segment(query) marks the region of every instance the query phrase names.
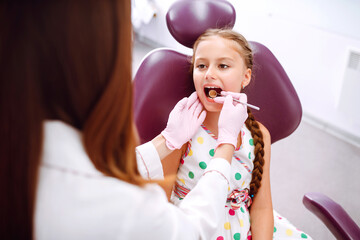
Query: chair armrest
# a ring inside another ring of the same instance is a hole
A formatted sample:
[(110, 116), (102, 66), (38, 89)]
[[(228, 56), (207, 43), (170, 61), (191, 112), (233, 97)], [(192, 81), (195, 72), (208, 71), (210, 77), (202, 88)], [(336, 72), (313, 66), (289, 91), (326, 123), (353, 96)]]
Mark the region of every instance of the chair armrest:
[(303, 198), (303, 203), (305, 207), (318, 217), (327, 227), (337, 239), (360, 239), (360, 229), (358, 226), (342, 207), (324, 194), (315, 192), (306, 193)]

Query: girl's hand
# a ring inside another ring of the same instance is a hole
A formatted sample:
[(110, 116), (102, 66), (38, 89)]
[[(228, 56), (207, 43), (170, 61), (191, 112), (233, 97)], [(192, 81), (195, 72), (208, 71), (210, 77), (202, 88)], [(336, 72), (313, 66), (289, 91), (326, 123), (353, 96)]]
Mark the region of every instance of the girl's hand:
[(247, 109), (246, 105), (239, 103), (233, 101), (233, 97), (239, 100), (244, 103), (248, 102), (247, 101), (247, 96), (242, 93), (237, 93), (221, 92), (226, 93), (226, 97), (218, 97), (213, 100), (218, 103), (223, 103), (222, 109), (220, 113), (218, 124), (218, 134), (217, 147), (222, 144), (226, 143), (231, 144), (236, 148), (238, 136), (242, 127), (248, 116)]
[(161, 133), (166, 140), (166, 145), (170, 150), (179, 149), (183, 146), (182, 145), (189, 141), (203, 122), (206, 116), (206, 111), (201, 111), (203, 110), (203, 106), (198, 98), (196, 91), (190, 95), (190, 98), (184, 98), (177, 103), (174, 108), (170, 113), (166, 128)]

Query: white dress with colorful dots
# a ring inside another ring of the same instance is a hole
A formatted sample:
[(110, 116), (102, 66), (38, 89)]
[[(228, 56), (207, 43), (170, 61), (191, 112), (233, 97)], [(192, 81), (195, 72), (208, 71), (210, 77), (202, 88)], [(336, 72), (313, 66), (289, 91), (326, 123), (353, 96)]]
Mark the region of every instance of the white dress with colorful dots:
[[(236, 240), (246, 239), (251, 239), (250, 224), (250, 215), (248, 210), (248, 206), (251, 202), (248, 191), (251, 180), (251, 173), (253, 168), (254, 152), (253, 140), (251, 136), (251, 132), (245, 126), (241, 129), (242, 141), (242, 145), (235, 151), (231, 165), (231, 174), (228, 200), (224, 207), (224, 213), (222, 222), (218, 228), (217, 232), (212, 239), (217, 240), (231, 239)], [(174, 189), (172, 193), (171, 200), (175, 205), (179, 205), (188, 192), (193, 188), (201, 177), (203, 173), (214, 154), (214, 149), (216, 145), (216, 138), (205, 126), (201, 126), (195, 135), (189, 142), (187, 150), (181, 160)], [(291, 223), (274, 211), (274, 239), (311, 239), (310, 236), (295, 228)]]

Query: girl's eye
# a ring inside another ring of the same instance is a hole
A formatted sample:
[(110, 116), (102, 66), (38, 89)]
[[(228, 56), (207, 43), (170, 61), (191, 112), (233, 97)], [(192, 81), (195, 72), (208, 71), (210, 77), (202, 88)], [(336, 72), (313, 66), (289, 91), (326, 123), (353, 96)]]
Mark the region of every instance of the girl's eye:
[(220, 64), (219, 67), (223, 69), (225, 69), (229, 67), (228, 65), (224, 64)]
[(199, 64), (198, 66), (197, 64), (197, 68), (202, 69), (206, 68), (207, 67), (203, 64)]

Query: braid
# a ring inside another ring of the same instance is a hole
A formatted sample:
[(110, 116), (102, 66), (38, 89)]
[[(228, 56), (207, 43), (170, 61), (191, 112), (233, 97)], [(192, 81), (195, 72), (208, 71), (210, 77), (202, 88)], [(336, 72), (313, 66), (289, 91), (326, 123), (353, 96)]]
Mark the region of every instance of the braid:
[(254, 152), (255, 158), (253, 162), (254, 164), (254, 168), (252, 172), (252, 179), (250, 185), (250, 196), (255, 197), (261, 185), (262, 174), (263, 172), (264, 160), (263, 155), (264, 157), (264, 145), (263, 136), (258, 123), (256, 122), (254, 117), (249, 108), (247, 109), (248, 115), (248, 117), (245, 123), (247, 127), (250, 131), (252, 136), (255, 148), (254, 147)]

